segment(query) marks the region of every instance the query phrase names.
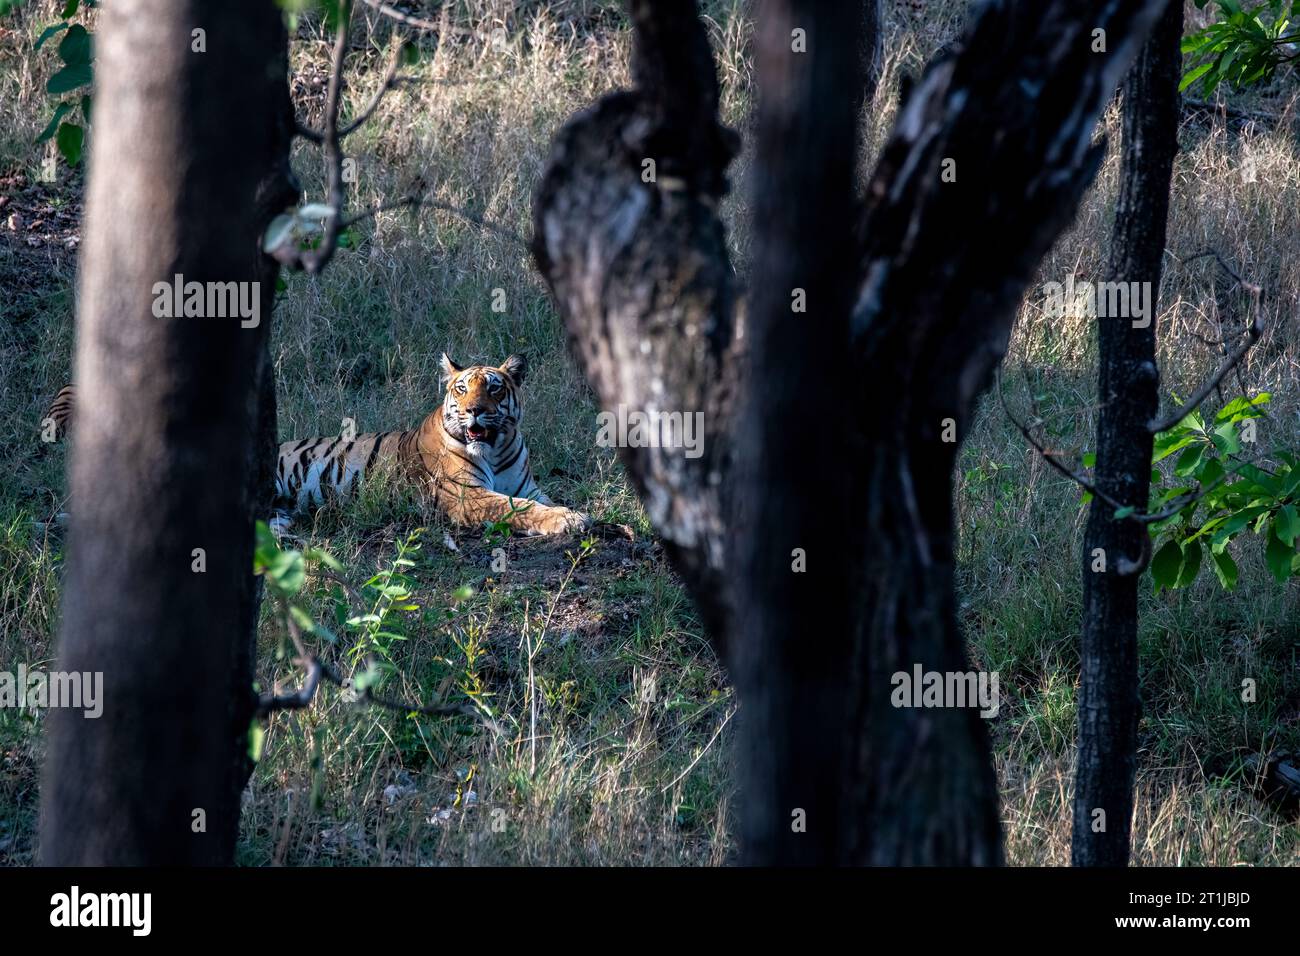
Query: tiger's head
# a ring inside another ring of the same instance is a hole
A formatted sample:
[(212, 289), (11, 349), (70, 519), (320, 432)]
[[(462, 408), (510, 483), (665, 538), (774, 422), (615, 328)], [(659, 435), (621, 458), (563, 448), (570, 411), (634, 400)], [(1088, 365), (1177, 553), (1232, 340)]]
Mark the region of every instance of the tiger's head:
[(442, 412), (444, 429), (454, 438), (464, 443), (470, 454), (476, 457), (488, 454), (495, 449), (508, 447), (522, 419), (522, 407), (518, 392), (527, 371), (527, 361), (523, 355), (513, 354), (499, 367), (480, 365), (460, 367), (445, 352), (441, 358), (441, 367), (447, 382)]

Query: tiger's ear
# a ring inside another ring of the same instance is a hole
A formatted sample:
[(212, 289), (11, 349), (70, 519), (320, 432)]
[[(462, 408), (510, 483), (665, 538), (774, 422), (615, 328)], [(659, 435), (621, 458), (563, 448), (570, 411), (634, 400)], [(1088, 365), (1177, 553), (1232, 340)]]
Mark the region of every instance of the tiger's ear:
[(524, 355), (516, 353), (509, 356), (500, 368), (514, 381), (516, 385), (522, 385), (527, 372), (527, 360)]
[(458, 365), (445, 352), (441, 354), (440, 365), (443, 375), (444, 381), (449, 380), (462, 370), (462, 367)]

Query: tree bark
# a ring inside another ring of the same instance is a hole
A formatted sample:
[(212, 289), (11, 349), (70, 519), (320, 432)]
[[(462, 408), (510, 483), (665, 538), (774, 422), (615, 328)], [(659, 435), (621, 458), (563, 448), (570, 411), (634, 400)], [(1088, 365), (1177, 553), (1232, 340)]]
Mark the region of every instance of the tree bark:
[[(1097, 118), (1162, 6), (1162, 0), (1056, 0), (1021, 16), (1008, 1), (983, 5), (960, 46), (930, 66), (904, 106), (871, 181), (853, 243), (851, 185), (854, 79), (860, 75), (858, 10), (808, 2), (774, 0), (763, 7), (754, 281), (748, 329), (732, 319), (730, 273), (714, 208), (732, 145), (715, 124), (716, 84), (693, 4), (632, 2), (637, 62), (661, 66), (689, 53), (690, 69), (636, 69), (636, 90), (608, 95), (561, 130), (535, 204), (535, 254), (560, 306), (575, 351), (603, 406), (710, 408), (707, 467), (692, 466), (677, 449), (622, 449), (621, 455), (716, 641), (721, 638), (742, 699), (743, 847), (753, 863), (993, 864), (1001, 860), (996, 791), (984, 727), (972, 708), (897, 708), (891, 705), (892, 674), (913, 668), (960, 672), (968, 667), (953, 595), (952, 468), (977, 400), (1004, 353), (1019, 300), (1047, 248), (1070, 220), (1104, 150), (1091, 142)], [(638, 174), (649, 142), (673, 162), (674, 184), (647, 185)], [(1107, 53), (1092, 52), (1096, 29), (1106, 31)], [(807, 314), (792, 311), (797, 288), (806, 294)], [(794, 29), (803, 29), (806, 53), (791, 48)], [(738, 340), (749, 347), (748, 369), (740, 372)]]
[(861, 70), (858, 19), (817, 0), (762, 3), (757, 13), (756, 60), (759, 83), (753, 209), (755, 245), (747, 338), (752, 359), (742, 379), (742, 415), (737, 417), (732, 566), (738, 571), (738, 598), (731, 624), (731, 672), (744, 703), (738, 728), (745, 799), (744, 854), (750, 862), (814, 863), (839, 858), (844, 835), (840, 828), (846, 714), (844, 687), (857, 611), (843, 546), (864, 531), (861, 509), (838, 510), (849, 499), (850, 471), (832, 464), (853, 447), (852, 422), (839, 410), (853, 372), (846, 345), (855, 286), (852, 217), (858, 103), (843, 91)]
[[(252, 651), (259, 590), (251, 574), (252, 521), (273, 486), (274, 388), (266, 345), (274, 298), (275, 266), (260, 253), (259, 238), (269, 218), (297, 196), (286, 163), (291, 124), (286, 79), (286, 38), (279, 10), (266, 0), (234, 0), (217, 6), (195, 0), (118, 0), (106, 7), (97, 40), (96, 132), (92, 142), (76, 365), (79, 390), (71, 475), (74, 502), (59, 643), (59, 669), (103, 674), (103, 715), (91, 720), (72, 710), (52, 711), (42, 794), (41, 859), (53, 865), (225, 864), (233, 860), (241, 788), (248, 773), (247, 733), (253, 713)], [(237, 317), (157, 317), (154, 283), (258, 282), (259, 322), (250, 328)]]
[[(1140, 329), (1124, 317), (1099, 317), (1099, 415), (1094, 481), (1098, 490), (1122, 505), (1144, 511), (1148, 505), (1153, 438), (1147, 424), (1155, 418), (1159, 403), (1155, 315), (1164, 255), (1172, 168), (1178, 145), (1183, 3), (1171, 1), (1125, 81), (1123, 93), (1123, 163), (1107, 273), (1108, 281), (1150, 283), (1150, 324)], [(1073, 810), (1072, 863), (1077, 866), (1126, 866), (1129, 856), (1139, 710), (1137, 658), (1137, 590), (1150, 553), (1149, 533), (1144, 524), (1114, 517), (1114, 507), (1093, 499), (1085, 532), (1083, 558), (1084, 609), (1080, 648), (1079, 732), (1076, 789)]]
[(727, 188), (724, 170), (738, 147), (738, 137), (717, 121), (718, 92), (712, 57), (692, 0), (630, 0), (635, 41), (633, 67), (635, 90), (610, 94), (569, 120), (557, 135), (534, 205), (533, 254), (559, 305), (570, 344), (604, 408), (703, 414), (702, 456), (688, 459), (680, 447), (619, 447), (618, 454), (687, 586), (711, 635), (725, 635), (729, 586), (725, 563), (724, 502), (730, 465), (730, 419), (740, 347), (733, 276), (717, 205)]

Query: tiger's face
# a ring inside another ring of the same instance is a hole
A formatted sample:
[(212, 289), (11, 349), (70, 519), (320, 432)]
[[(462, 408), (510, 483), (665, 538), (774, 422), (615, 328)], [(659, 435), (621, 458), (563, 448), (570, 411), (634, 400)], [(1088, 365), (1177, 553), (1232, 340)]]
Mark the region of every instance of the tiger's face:
[(449, 435), (465, 444), (470, 454), (477, 457), (508, 445), (518, 428), (522, 415), (519, 388), (526, 372), (526, 359), (520, 355), (512, 355), (499, 367), (479, 365), (461, 368), (444, 353), (441, 362), (447, 385), (443, 406), (443, 424)]

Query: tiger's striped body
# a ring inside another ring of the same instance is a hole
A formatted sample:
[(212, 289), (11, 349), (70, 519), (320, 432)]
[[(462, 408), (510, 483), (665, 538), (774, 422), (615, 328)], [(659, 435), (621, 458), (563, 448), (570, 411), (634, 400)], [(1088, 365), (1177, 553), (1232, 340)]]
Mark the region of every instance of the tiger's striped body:
[(70, 423), (75, 394), (74, 386), (70, 384), (64, 386), (53, 399), (41, 424), (42, 440), (47, 442), (60, 441), (65, 437)]
[[(362, 434), (351, 440), (338, 436), (289, 441), (280, 445), (277, 464), (274, 529), (281, 534), (291, 525), (291, 514), (355, 492), (365, 482), (383, 473), (394, 481), (415, 483), (435, 509), (461, 526), (503, 521), (522, 534), (555, 534), (589, 529), (590, 517), (553, 503), (539, 488), (531, 472), (528, 450), (519, 428), (523, 413), (518, 391), (527, 368), (522, 356), (512, 356), (501, 366), (458, 367), (444, 354), (442, 362), (448, 385), (442, 406), (412, 430)], [(62, 435), (72, 412), (73, 386), (64, 387), (47, 415)]]

